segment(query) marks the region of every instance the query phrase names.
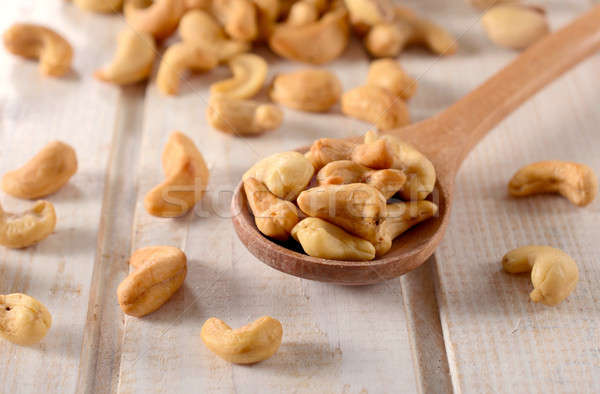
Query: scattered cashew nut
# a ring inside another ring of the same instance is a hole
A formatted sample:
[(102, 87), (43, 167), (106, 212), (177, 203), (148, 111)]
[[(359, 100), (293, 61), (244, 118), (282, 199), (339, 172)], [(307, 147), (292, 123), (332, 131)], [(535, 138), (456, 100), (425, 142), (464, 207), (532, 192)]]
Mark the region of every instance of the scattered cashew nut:
[(510, 194), (517, 197), (526, 196), (543, 193), (559, 193), (574, 204), (579, 206), (583, 206), (587, 205), (593, 201), (598, 192), (598, 179), (593, 170), (587, 166), (582, 164), (553, 160), (555, 161), (544, 161), (531, 164), (520, 169), (511, 179), (508, 186)]
[(209, 123), (216, 129), (226, 133), (240, 136), (255, 135), (276, 129), (280, 126), (283, 120), (283, 112), (273, 104), (265, 104), (250, 100), (246, 100), (223, 97), (214, 97), (210, 99), (206, 112)]
[(39, 64), (40, 72), (45, 75), (58, 77), (64, 75), (70, 70), (73, 54), (73, 50), (70, 44), (60, 35), (50, 28), (38, 25), (25, 23), (16, 23), (3, 33), (4, 47), (13, 54), (27, 58), (35, 59), (39, 60)]
[(370, 65), (367, 80), (367, 85), (374, 85), (388, 90), (404, 100), (408, 100), (415, 94), (417, 86), (417, 81), (408, 76), (404, 70), (396, 60), (386, 58), (373, 61)]
[(290, 9), (286, 19), (286, 24), (293, 26), (303, 26), (314, 22), (318, 20), (321, 12), (325, 10), (328, 5), (328, 1), (324, 0), (300, 0), (293, 4)]
[(326, 112), (339, 101), (342, 91), (342, 85), (338, 78), (331, 72), (327, 70), (307, 69), (299, 71), (277, 75), (272, 84), (270, 91), (270, 96), (273, 101), (278, 103), (298, 110), (312, 112)]
[(175, 247), (169, 246), (155, 246), (138, 249), (131, 257), (129, 263), (136, 269), (124, 279), (117, 288), (117, 295), (119, 304), (124, 313), (137, 317), (142, 317), (160, 308), (182, 285), (187, 273), (187, 258), (183, 251)]
[(74, 4), (80, 8), (87, 11), (99, 13), (113, 13), (120, 12), (122, 8), (123, 0), (73, 0)]
[(210, 88), (211, 95), (239, 99), (247, 99), (253, 97), (259, 92), (263, 85), (267, 75), (268, 67), (267, 62), (261, 57), (254, 54), (240, 54), (229, 60), (229, 66), (233, 74), (232, 78), (228, 79), (212, 84)]
[(394, 19), (395, 12), (394, 7), (394, 2), (391, 0), (345, 0), (345, 3), (349, 11), (351, 21), (354, 27), (360, 32), (367, 30), (372, 26), (385, 21), (390, 21)]
[(166, 177), (165, 181), (148, 192), (144, 200), (145, 209), (152, 215), (162, 217), (176, 217), (186, 214), (202, 198), (205, 192), (209, 177), (209, 171), (202, 156), (191, 139), (181, 132), (175, 132), (170, 135), (162, 155), (162, 165)]
[(186, 10), (185, 4), (184, 0), (156, 0), (146, 7), (139, 7), (140, 3), (147, 4), (147, 1), (128, 0), (125, 4), (124, 11), (125, 17), (127, 22), (134, 30), (151, 34), (158, 40), (164, 39), (170, 36), (177, 28), (179, 22)]
[(512, 273), (521, 273), (531, 271), (531, 279), (534, 289), (530, 294), (531, 301), (540, 302), (549, 306), (555, 306), (564, 300), (574, 289), (578, 280), (579, 275), (577, 266), (575, 262), (569, 255), (558, 249), (547, 246), (525, 246), (513, 250), (507, 253), (502, 260), (503, 269), (507, 272)]
[(203, 325), (201, 331), (201, 337), (205, 345), (214, 353), (218, 356), (229, 362), (239, 364), (250, 364), (259, 362), (269, 358), (277, 351), (281, 343), (283, 332), (281, 324), (279, 321), (268, 316), (264, 316), (249, 324), (240, 328), (234, 330), (221, 320), (213, 317), (207, 320)]
[(520, 1), (518, 0), (467, 0), (468, 3), (472, 5), (472, 6), (481, 10), (487, 10), (492, 7), (496, 5), (508, 3), (516, 3)]
[(54, 207), (49, 201), (37, 201), (30, 210), (17, 214), (5, 212), (0, 205), (0, 245), (10, 248), (24, 248), (35, 244), (49, 236), (54, 230), (57, 220)]
[(8, 172), (2, 177), (2, 189), (7, 193), (16, 197), (28, 199), (36, 199), (56, 192), (76, 173), (78, 165), (75, 150), (68, 144), (59, 141), (55, 141), (48, 144), (22, 167), (16, 170)]
[(49, 312), (45, 306), (34, 298), (24, 294), (16, 293), (14, 294), (0, 295), (0, 336), (7, 340), (16, 344), (25, 346), (35, 344), (39, 342), (44, 338), (51, 326), (52, 318)]
[(251, 0), (218, 0), (213, 2), (212, 10), (214, 15), (224, 27), (228, 35), (237, 40), (250, 42), (257, 38), (258, 34), (257, 11), (255, 6)]
[(159, 67), (156, 83), (158, 87), (164, 94), (173, 95), (179, 91), (180, 79), (183, 73), (188, 69), (194, 71), (206, 71), (215, 67), (218, 63), (218, 58), (211, 52), (201, 46), (188, 42), (179, 42), (169, 47), (164, 54)]
[(343, 113), (348, 116), (371, 123), (376, 125), (379, 130), (387, 130), (400, 127), (410, 123), (410, 116), (407, 105), (392, 92), (379, 86), (373, 85), (364, 85), (346, 92), (342, 95), (341, 104)]
[(529, 46), (550, 32), (550, 30), (545, 12), (542, 8), (523, 4), (503, 4), (494, 7), (487, 11), (483, 16), (481, 21), (489, 39), (497, 45), (502, 47), (516, 49), (523, 49)]

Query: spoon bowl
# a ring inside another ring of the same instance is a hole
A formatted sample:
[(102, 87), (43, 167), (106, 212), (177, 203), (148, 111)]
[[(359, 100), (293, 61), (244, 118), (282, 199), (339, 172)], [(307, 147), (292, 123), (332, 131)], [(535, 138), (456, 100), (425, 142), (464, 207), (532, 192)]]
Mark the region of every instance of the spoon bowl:
[[(600, 4), (564, 28), (548, 36), (531, 47), (475, 90), (441, 113), (431, 118), (406, 127), (387, 132), (411, 144), (431, 160), (437, 172), (437, 184), (430, 198), (439, 206), (438, 215), (418, 225), (396, 239), (390, 251), (380, 258), (364, 262), (331, 260), (312, 257), (302, 253), (293, 242), (279, 243), (267, 238), (258, 231), (248, 205), (242, 182), (236, 189), (231, 205), (233, 224), (240, 239), (252, 254), (267, 265), (286, 273), (307, 279), (350, 285), (362, 285), (376, 283), (402, 275), (420, 266), (432, 255), (442, 239), (449, 221), (455, 178), (462, 162), (474, 146), (497, 124), (530, 97), (570, 68), (600, 49)], [(300, 148), (299, 152), (305, 152), (308, 148)]]

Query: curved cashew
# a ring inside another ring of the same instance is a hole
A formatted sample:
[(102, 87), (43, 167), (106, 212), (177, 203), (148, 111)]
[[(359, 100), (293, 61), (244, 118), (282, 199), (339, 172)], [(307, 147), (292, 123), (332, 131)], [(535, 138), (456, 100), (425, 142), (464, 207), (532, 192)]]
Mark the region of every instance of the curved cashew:
[(32, 345), (39, 342), (44, 338), (51, 326), (52, 318), (46, 307), (34, 298), (24, 294), (16, 293), (14, 294), (0, 295), (0, 336), (9, 341), (19, 345)]
[(287, 16), (286, 24), (293, 26), (303, 26), (317, 21), (321, 12), (325, 11), (328, 5), (328, 1), (322, 0), (301, 0), (294, 3), (291, 7)]
[(150, 75), (157, 52), (156, 44), (152, 35), (127, 29), (121, 32), (118, 37), (117, 50), (111, 64), (99, 70), (93, 75), (100, 80), (117, 84), (122, 85), (134, 83), (144, 80)]
[(352, 154), (352, 160), (367, 167), (375, 169), (381, 169), (392, 168), (401, 170), (407, 175), (408, 180), (400, 192), (403, 199), (410, 200), (423, 200), (433, 191), (436, 180), (436, 174), (434, 166), (425, 156), (410, 145), (390, 135), (384, 135), (378, 138), (375, 133), (370, 132), (365, 135), (365, 143), (356, 147)]
[(38, 25), (25, 23), (16, 23), (3, 33), (3, 37), (4, 45), (7, 50), (15, 55), (39, 60), (39, 67), (42, 74), (50, 76), (61, 76), (65, 74), (70, 70), (73, 54), (73, 50), (70, 44), (60, 35), (54, 31), (46, 27)]
[(579, 206), (583, 206), (587, 205), (593, 201), (598, 192), (598, 180), (592, 169), (585, 165), (571, 162), (555, 161), (543, 161), (528, 165), (520, 169), (511, 179), (508, 188), (511, 195), (518, 197), (526, 196), (543, 193), (559, 193), (574, 204)]
[(260, 56), (253, 54), (241, 54), (232, 58), (229, 62), (229, 66), (233, 74), (233, 78), (228, 79), (212, 84), (210, 88), (211, 95), (240, 99), (246, 99), (254, 96), (259, 92), (263, 85), (267, 75), (268, 66), (266, 61)]
[(393, 240), (414, 226), (436, 215), (438, 211), (437, 205), (428, 201), (416, 201), (414, 202), (404, 202), (388, 204), (386, 210), (386, 217), (382, 224), (379, 225), (377, 231), (377, 240), (374, 245), (376, 250), (376, 256), (379, 257), (387, 253), (391, 248)]
[(245, 193), (256, 223), (257, 228), (265, 235), (281, 241), (286, 241), (289, 237), (292, 230), (299, 220), (296, 206), (289, 201), (281, 199), (271, 193), (263, 183), (254, 178), (248, 178), (243, 181)]
[(137, 7), (141, 1), (129, 0), (125, 3), (124, 12), (127, 22), (134, 30), (151, 34), (157, 39), (163, 39), (169, 37), (177, 28), (179, 22), (186, 10), (184, 0), (158, 0), (152, 3), (147, 7)]
[(342, 87), (341, 83), (334, 73), (327, 70), (307, 69), (289, 73), (281, 74), (275, 77), (270, 90), (270, 96), (273, 101), (297, 110), (313, 112), (326, 112), (339, 101), (342, 91)]
[(0, 205), (0, 245), (10, 248), (23, 248), (35, 244), (49, 236), (53, 232), (56, 225), (56, 214), (53, 205), (47, 201), (37, 201), (30, 210), (17, 214), (5, 212)]
[(206, 111), (208, 120), (212, 127), (226, 133), (242, 136), (260, 134), (278, 128), (281, 124), (283, 120), (283, 112), (275, 106), (270, 104), (264, 104), (249, 100), (245, 100), (222, 97), (212, 97)]
[(402, 189), (407, 177), (402, 171), (394, 169), (373, 170), (350, 160), (342, 160), (328, 163), (317, 173), (317, 180), (320, 185), (363, 183), (367, 184), (380, 191), (386, 200), (390, 198), (400, 190)]
[(74, 4), (83, 10), (100, 13), (113, 13), (120, 12), (123, 4), (123, 0), (74, 0)]
[(415, 94), (417, 86), (417, 81), (408, 76), (398, 62), (392, 59), (381, 59), (371, 62), (367, 78), (367, 84), (381, 87), (390, 91), (399, 97), (405, 100), (409, 99)]
[(342, 110), (344, 114), (376, 125), (379, 130), (387, 130), (403, 126), (410, 123), (410, 116), (407, 105), (392, 92), (384, 88), (373, 85), (365, 85), (353, 89), (343, 94), (341, 102)]
[(213, 2), (212, 10), (214, 15), (224, 27), (227, 34), (234, 39), (243, 41), (250, 42), (257, 38), (258, 34), (257, 13), (256, 9), (251, 0), (219, 0)]
[(272, 356), (278, 349), (281, 343), (283, 332), (281, 324), (279, 321), (268, 316), (264, 316), (249, 324), (240, 328), (234, 330), (221, 320), (213, 317), (207, 320), (203, 325), (201, 331), (201, 337), (204, 343), (213, 353), (227, 361), (238, 364), (250, 364), (262, 361)]
[(304, 191), (298, 196), (297, 203), (300, 209), (309, 216), (320, 218), (339, 226), (349, 232), (375, 244), (377, 240), (377, 227), (386, 217), (386, 200), (378, 190), (368, 185), (360, 183), (355, 184), (318, 186)]
[(375, 256), (375, 248), (371, 243), (363, 239), (350, 234), (339, 227), (318, 218), (305, 218), (296, 225), (292, 230), (292, 235), (302, 246), (304, 251), (309, 255), (314, 257), (337, 260), (358, 261), (365, 261), (372, 260)]
[(511, 273), (521, 273), (531, 271), (531, 279), (534, 289), (530, 294), (531, 300), (535, 302), (541, 302), (546, 305), (553, 306), (558, 304), (564, 300), (574, 289), (578, 280), (579, 275), (577, 266), (575, 262), (569, 255), (558, 249), (547, 246), (525, 246), (513, 250), (509, 252), (503, 257), (502, 264), (505, 271)]
[(503, 4), (491, 8), (484, 14), (481, 20), (482, 24), (485, 29), (489, 39), (497, 45), (502, 47), (516, 49), (524, 49), (548, 34), (550, 30), (545, 12), (542, 8), (538, 7), (521, 4)]
[(257, 13), (258, 37), (262, 42), (270, 37), (277, 19), (279, 17), (282, 5), (280, 0), (253, 0)]
[(69, 145), (59, 141), (55, 141), (48, 144), (22, 167), (16, 170), (6, 173), (2, 178), (2, 189), (7, 193), (16, 197), (30, 199), (34, 199), (51, 194), (59, 190), (77, 171), (77, 158), (74, 149)]
[(169, 47), (164, 54), (159, 67), (156, 83), (159, 88), (164, 94), (171, 95), (177, 94), (179, 88), (181, 75), (188, 69), (194, 71), (206, 71), (215, 67), (218, 63), (218, 59), (209, 51), (200, 46), (187, 42), (179, 42)]
[(317, 171), (327, 164), (331, 162), (343, 160), (349, 160), (352, 158), (352, 154), (354, 150), (359, 144), (355, 142), (338, 139), (328, 138), (317, 139), (312, 145), (310, 149), (305, 156), (309, 159)]
[(209, 177), (209, 172), (202, 155), (195, 146), (194, 142), (181, 132), (174, 132), (170, 136), (162, 155), (162, 163), (166, 178), (165, 181), (148, 192), (144, 200), (145, 209), (152, 215), (162, 217), (177, 217), (185, 214), (202, 198), (205, 192)]
[(292, 201), (302, 192), (310, 182), (314, 173), (314, 169), (308, 160), (302, 154), (292, 151), (279, 153), (269, 156), (257, 162), (244, 174), (242, 179), (254, 178), (265, 184), (269, 191), (279, 198)]
[(349, 30), (347, 12), (344, 8), (339, 8), (327, 13), (319, 20), (304, 26), (294, 26), (286, 24), (281, 24), (275, 27), (273, 32), (269, 40), (269, 45), (274, 52), (283, 57), (293, 60), (316, 64), (322, 64), (330, 61), (338, 57), (344, 50), (348, 44)]
[(170, 246), (156, 246), (139, 249), (131, 256), (129, 263), (136, 269), (119, 284), (117, 294), (119, 304), (124, 313), (137, 317), (141, 317), (157, 310), (182, 286), (187, 273), (187, 257), (180, 249)]
[(385, 21), (389, 21), (393, 20), (395, 15), (394, 4), (392, 0), (345, 0), (345, 3), (349, 11), (352, 24), (360, 31), (368, 30), (369, 27)]
[(194, 10), (187, 13), (181, 20), (179, 26), (179, 34), (184, 42), (189, 42), (202, 48), (209, 53), (216, 57), (219, 62), (226, 61), (237, 55), (250, 50), (250, 45), (246, 42), (227, 39), (222, 28), (212, 16), (206, 12), (201, 10)]

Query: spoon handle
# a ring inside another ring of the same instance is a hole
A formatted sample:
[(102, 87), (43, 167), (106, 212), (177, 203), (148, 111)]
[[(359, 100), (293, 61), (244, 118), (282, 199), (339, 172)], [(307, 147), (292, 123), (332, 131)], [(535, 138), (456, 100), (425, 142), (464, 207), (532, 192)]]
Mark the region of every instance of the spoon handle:
[(456, 170), (469, 152), (487, 132), (539, 90), (584, 59), (600, 49), (600, 5), (596, 5), (589, 11), (565, 27), (541, 40), (526, 50), (512, 62), (480, 86), (443, 112), (434, 117), (436, 123), (444, 127), (436, 130), (438, 141), (443, 140), (445, 145), (459, 145), (457, 150), (447, 154), (452, 155)]

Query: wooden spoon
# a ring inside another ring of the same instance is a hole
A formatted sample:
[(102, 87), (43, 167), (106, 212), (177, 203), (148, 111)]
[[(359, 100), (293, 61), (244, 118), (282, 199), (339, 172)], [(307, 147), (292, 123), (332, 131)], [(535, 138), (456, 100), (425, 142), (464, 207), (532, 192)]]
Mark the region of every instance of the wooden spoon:
[(600, 4), (564, 28), (548, 36), (525, 51), (511, 63), (475, 90), (441, 113), (431, 118), (401, 129), (388, 132), (412, 144), (429, 158), (436, 168), (438, 180), (433, 196), (439, 207), (439, 216), (420, 225), (396, 239), (390, 252), (381, 258), (367, 262), (336, 261), (311, 257), (294, 251), (269, 240), (258, 231), (248, 207), (242, 184), (237, 187), (231, 206), (234, 226), (239, 237), (251, 253), (268, 265), (289, 274), (308, 279), (354, 285), (370, 284), (396, 277), (412, 270), (424, 263), (433, 253), (442, 239), (448, 223), (456, 174), (468, 153), (491, 129), (531, 96), (566, 71), (600, 48)]

